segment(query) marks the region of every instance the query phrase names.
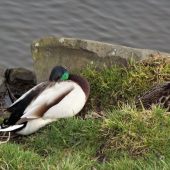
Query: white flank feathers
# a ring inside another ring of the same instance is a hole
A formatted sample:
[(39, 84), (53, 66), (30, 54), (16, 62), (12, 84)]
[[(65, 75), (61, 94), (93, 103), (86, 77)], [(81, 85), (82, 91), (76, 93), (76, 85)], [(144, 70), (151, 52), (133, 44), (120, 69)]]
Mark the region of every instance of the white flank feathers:
[(83, 91), (80, 86), (73, 82), (69, 82), (74, 86), (74, 89), (67, 95), (62, 99), (62, 101), (50, 108), (44, 115), (44, 119), (49, 119), (47, 118), (54, 119), (58, 119), (71, 117), (77, 114), (83, 107), (86, 101), (86, 97)]
[(46, 125), (52, 122), (58, 120), (56, 119), (48, 119), (38, 118), (40, 119), (36, 119), (28, 121), (27, 125), (21, 130), (16, 132), (17, 134), (22, 135), (27, 135), (31, 134), (35, 132)]

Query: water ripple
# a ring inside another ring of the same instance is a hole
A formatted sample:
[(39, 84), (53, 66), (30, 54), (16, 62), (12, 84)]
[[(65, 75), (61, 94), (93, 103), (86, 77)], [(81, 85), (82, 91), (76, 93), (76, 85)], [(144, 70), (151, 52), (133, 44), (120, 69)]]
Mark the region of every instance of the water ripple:
[(170, 31), (170, 24), (169, 20), (170, 16), (170, 4), (168, 0), (163, 1), (155, 0), (133, 1), (132, 0), (126, 1), (118, 1), (106, 0), (108, 1), (98, 0), (92, 1), (88, 0), (84, 2), (69, 0), (62, 0), (58, 1), (52, 0), (47, 1), (43, 0), (40, 2), (20, 1), (20, 2), (9, 0), (0, 2), (0, 29), (1, 27), (0, 36), (0, 60), (1, 58), (0, 67), (10, 68), (13, 67), (24, 67), (33, 70), (33, 65), (30, 48), (30, 43), (36, 39), (47, 36), (64, 37), (88, 39), (110, 43), (129, 46), (139, 48), (145, 48), (158, 50), (166, 52), (170, 52), (169, 45), (170, 39), (169, 35)]

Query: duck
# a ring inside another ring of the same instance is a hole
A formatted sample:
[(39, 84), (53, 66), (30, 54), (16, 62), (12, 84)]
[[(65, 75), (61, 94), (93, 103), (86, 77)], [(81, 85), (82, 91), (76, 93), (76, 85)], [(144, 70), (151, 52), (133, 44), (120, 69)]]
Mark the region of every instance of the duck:
[(89, 96), (90, 90), (90, 86), (88, 81), (83, 77), (79, 75), (73, 74), (69, 74), (65, 68), (61, 66), (55, 66), (52, 70), (49, 79), (49, 81), (40, 83), (25, 93), (19, 98), (7, 109), (11, 114), (8, 118), (4, 119), (0, 127), (0, 132), (8, 131), (10, 132), (14, 132), (19, 135), (29, 135), (36, 132), (41, 128), (52, 122), (56, 121), (63, 118), (69, 118), (74, 116), (80, 112), (84, 106)]
[(137, 109), (144, 109), (142, 108), (149, 110), (147, 109), (151, 109), (151, 107), (154, 103), (154, 105), (159, 105), (163, 108), (168, 109), (167, 111), (170, 111), (170, 81), (165, 81), (167, 82), (163, 82), (156, 85), (152, 87), (136, 100), (135, 103)]

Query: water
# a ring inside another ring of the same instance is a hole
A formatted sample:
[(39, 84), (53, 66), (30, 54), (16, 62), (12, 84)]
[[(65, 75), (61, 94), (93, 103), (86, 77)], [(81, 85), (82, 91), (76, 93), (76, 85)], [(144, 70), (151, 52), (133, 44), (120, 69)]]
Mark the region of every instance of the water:
[(19, 1), (7, 0), (0, 2), (0, 67), (10, 68), (15, 67), (24, 67), (33, 70), (33, 63), (30, 48), (30, 44), (33, 40), (48, 36), (74, 38), (87, 39), (105, 42), (120, 45), (122, 45), (139, 48), (144, 48), (162, 51), (166, 52), (170, 52), (169, 46), (170, 40), (170, 4), (169, 0), (159, 1), (161, 0), (147, 0), (139, 1), (127, 0), (129, 1), (97, 0), (92, 1), (90, 0), (83, 1), (73, 0), (62, 0), (54, 1), (56, 0), (26, 1)]

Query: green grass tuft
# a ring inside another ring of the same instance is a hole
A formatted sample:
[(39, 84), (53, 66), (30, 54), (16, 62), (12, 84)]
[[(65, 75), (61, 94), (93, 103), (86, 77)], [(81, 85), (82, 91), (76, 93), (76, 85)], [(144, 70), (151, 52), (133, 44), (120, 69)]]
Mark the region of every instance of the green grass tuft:
[[(82, 75), (89, 81), (91, 88), (91, 92), (87, 103), (81, 114), (72, 118), (60, 120), (49, 125), (43, 128), (36, 133), (29, 136), (23, 136), (21, 139), (17, 138), (12, 139), (7, 143), (0, 145), (0, 169), (31, 169), (59, 169), (63, 170), (74, 169), (78, 170), (95, 169), (130, 169), (134, 170), (149, 169), (170, 169), (170, 117), (169, 113), (159, 107), (152, 106), (152, 110), (137, 110), (134, 105), (134, 100), (149, 88), (158, 83), (170, 79), (169, 75), (170, 65), (166, 60), (156, 58), (156, 56), (151, 59), (135, 65), (132, 59), (127, 68), (116, 68), (116, 66), (98, 71), (95, 67), (89, 66), (81, 71), (75, 73)], [(90, 114), (94, 111), (99, 113), (101, 110), (105, 111), (105, 115), (96, 119), (90, 118), (85, 119), (81, 115)]]
[(117, 108), (124, 104), (131, 103), (138, 97), (147, 90), (154, 85), (161, 82), (170, 80), (170, 64), (168, 61), (161, 58), (158, 60), (156, 55), (155, 57), (144, 61), (137, 64), (132, 59), (129, 63), (129, 67), (118, 68), (113, 64), (110, 69), (106, 67), (100, 71), (96, 69), (96, 67), (89, 65), (85, 69), (80, 72), (74, 72), (81, 75), (85, 77), (89, 81), (91, 88), (90, 96), (86, 106), (91, 109), (95, 110), (99, 108), (104, 109), (112, 109), (113, 107)]

